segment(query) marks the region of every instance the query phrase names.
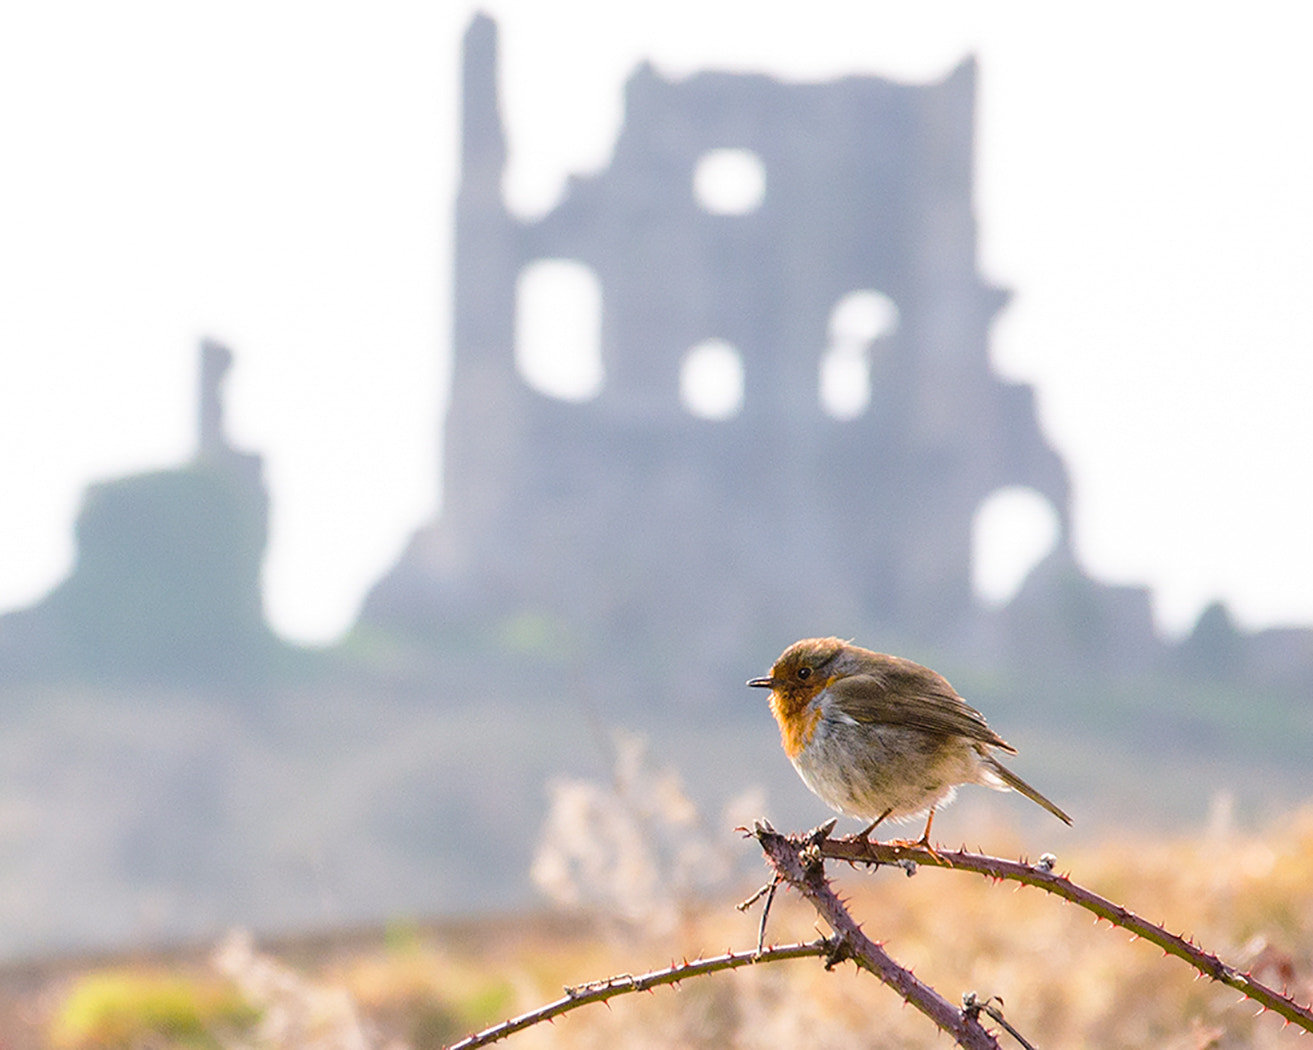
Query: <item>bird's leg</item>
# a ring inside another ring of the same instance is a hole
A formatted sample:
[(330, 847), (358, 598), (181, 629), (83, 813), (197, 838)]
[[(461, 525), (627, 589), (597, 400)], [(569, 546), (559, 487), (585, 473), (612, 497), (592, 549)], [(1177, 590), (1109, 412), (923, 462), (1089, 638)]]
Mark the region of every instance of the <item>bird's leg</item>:
[(931, 843), (929, 837), (935, 811), (933, 805), (928, 812), (927, 821), (921, 837), (917, 841), (905, 840), (892, 840), (887, 845), (911, 849), (922, 848), (941, 861), (944, 860)]
[(892, 813), (893, 807), (889, 807), (878, 817), (861, 832), (856, 837), (857, 840), (869, 843), (869, 837), (876, 827), (879, 825)]
[(935, 811), (935, 809), (932, 805), (927, 816), (927, 821), (922, 835), (916, 844), (925, 848), (934, 854), (934, 851), (930, 843), (929, 838), (931, 828)]

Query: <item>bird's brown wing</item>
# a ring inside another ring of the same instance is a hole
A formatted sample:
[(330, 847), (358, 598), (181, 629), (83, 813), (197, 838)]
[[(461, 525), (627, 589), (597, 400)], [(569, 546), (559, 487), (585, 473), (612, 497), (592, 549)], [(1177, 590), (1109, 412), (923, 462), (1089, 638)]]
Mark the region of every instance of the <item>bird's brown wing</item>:
[(915, 664), (906, 667), (892, 666), (877, 673), (847, 676), (831, 682), (827, 688), (832, 695), (831, 704), (839, 714), (859, 723), (875, 723), (915, 728), (934, 733), (964, 737), (1014, 753), (1014, 749), (988, 726), (983, 716), (959, 697), (946, 680), (934, 672)]

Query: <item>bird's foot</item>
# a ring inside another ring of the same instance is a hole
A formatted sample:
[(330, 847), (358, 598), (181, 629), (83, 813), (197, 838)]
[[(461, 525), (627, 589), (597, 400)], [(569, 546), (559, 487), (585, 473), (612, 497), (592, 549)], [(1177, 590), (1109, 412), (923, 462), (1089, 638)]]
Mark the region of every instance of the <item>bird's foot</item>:
[(903, 850), (924, 850), (941, 863), (950, 866), (951, 864), (935, 847), (929, 840), (928, 835), (924, 835), (918, 840), (902, 839), (890, 840), (884, 844), (892, 848)]
[(917, 840), (892, 840), (885, 845), (900, 849), (921, 849), (926, 851), (940, 863), (952, 867), (952, 862), (940, 854), (930, 840), (930, 834), (935, 810), (931, 808), (929, 812), (922, 836)]

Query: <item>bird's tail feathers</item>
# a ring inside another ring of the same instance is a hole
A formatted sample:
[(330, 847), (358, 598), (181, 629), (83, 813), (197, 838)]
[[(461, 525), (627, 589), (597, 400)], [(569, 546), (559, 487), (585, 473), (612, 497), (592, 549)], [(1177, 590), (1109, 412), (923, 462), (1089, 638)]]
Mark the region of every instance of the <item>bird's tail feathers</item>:
[(1072, 819), (1058, 806), (990, 755), (983, 755), (983, 761), (988, 773), (999, 780), (1001, 784), (1022, 794), (1047, 810), (1067, 825), (1072, 825)]

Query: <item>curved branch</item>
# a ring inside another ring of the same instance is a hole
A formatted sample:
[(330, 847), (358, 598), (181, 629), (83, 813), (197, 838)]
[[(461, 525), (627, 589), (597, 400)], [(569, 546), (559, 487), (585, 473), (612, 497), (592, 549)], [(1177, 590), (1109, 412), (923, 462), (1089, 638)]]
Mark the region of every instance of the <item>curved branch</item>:
[(625, 974), (565, 989), (566, 993), (562, 998), (466, 1038), (450, 1046), (447, 1050), (470, 1050), (485, 1046), (538, 1023), (550, 1020), (585, 1005), (606, 1001), (622, 994), (649, 990), (660, 985), (675, 984), (685, 979), (756, 964), (805, 957), (833, 957), (837, 944), (829, 938), (814, 941), (741, 952), (729, 952), (719, 956), (682, 963), (640, 975)]
[(894, 961), (882, 947), (866, 937), (834, 892), (824, 874), (821, 847), (830, 843), (824, 841), (833, 825), (832, 820), (807, 836), (783, 836), (764, 822), (756, 823), (752, 831), (778, 875), (801, 893), (816, 909), (838, 936), (840, 952), (830, 955), (829, 966), (846, 957), (884, 982), (964, 1047), (998, 1050), (999, 1043), (978, 1021), (979, 1010), (972, 1012), (956, 1008), (932, 988)]
[(1240, 991), (1243, 995), (1308, 1032), (1313, 1032), (1313, 1010), (1223, 962), (1218, 956), (1071, 881), (1066, 875), (1052, 872), (1051, 862), (1033, 865), (962, 851), (930, 850), (866, 841), (854, 835), (816, 843), (820, 857), (857, 863), (900, 864), (910, 861), (920, 865), (951, 868), (1031, 885), (1069, 901), (1181, 958), (1207, 977)]

